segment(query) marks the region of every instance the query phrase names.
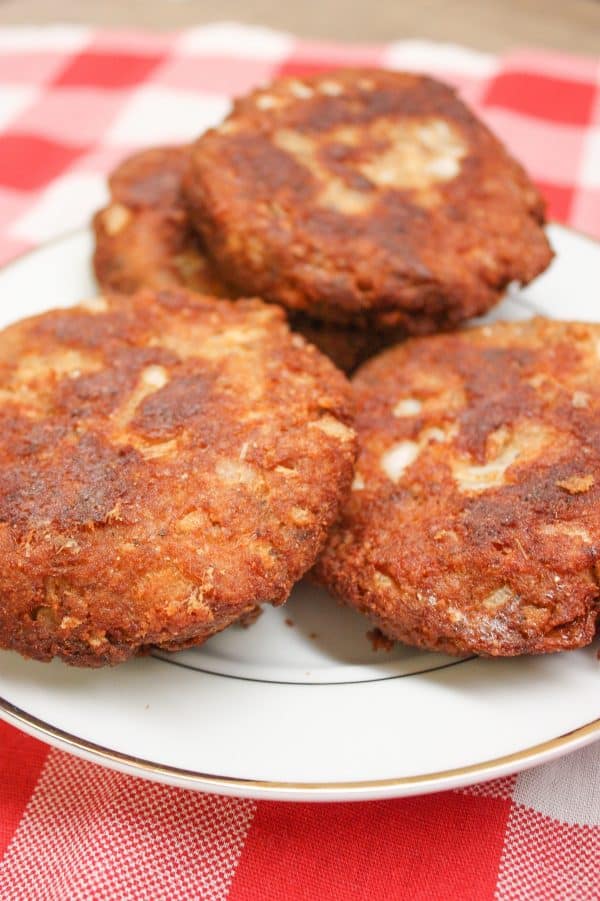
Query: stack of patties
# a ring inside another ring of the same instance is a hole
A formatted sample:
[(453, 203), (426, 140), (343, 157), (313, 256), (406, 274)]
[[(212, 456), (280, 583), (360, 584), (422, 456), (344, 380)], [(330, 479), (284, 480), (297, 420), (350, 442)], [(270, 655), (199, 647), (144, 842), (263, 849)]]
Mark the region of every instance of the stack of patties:
[[(503, 324), (443, 337), (431, 333), (452, 330), (493, 307), (510, 282), (527, 283), (547, 267), (553, 255), (543, 230), (544, 204), (522, 168), (446, 86), (425, 77), (400, 73), (347, 70), (303, 79), (283, 79), (236, 102), (229, 118), (187, 148), (169, 153), (179, 160), (170, 205), (189, 252), (164, 250), (155, 259), (172, 280), (189, 284), (190, 275), (220, 279), (229, 296), (256, 294), (285, 308), (292, 323), (347, 370), (404, 336), (418, 336), (366, 364), (354, 379), (360, 454), (350, 499), (314, 572), (334, 595), (367, 615), (386, 635), (421, 647), (457, 653), (512, 654), (576, 647), (592, 640), (597, 616), (594, 513), (597, 463), (589, 425), (594, 415), (595, 329), (537, 321), (524, 325)], [(113, 204), (97, 218), (96, 271), (104, 284), (121, 242), (126, 269), (132, 267), (128, 232), (157, 211), (156, 192), (142, 186), (128, 196), (121, 187), (136, 167), (138, 180), (148, 155), (125, 165), (111, 180)], [(111, 282), (112, 287), (131, 290), (132, 284)]]
[[(599, 607), (595, 555), (600, 537), (596, 492), (600, 473), (600, 392), (595, 388), (600, 330), (539, 320), (455, 332), (466, 320), (490, 310), (513, 280), (525, 284), (546, 268), (553, 256), (543, 230), (544, 203), (522, 169), (449, 88), (426, 77), (392, 72), (346, 70), (302, 79), (283, 79), (236, 102), (229, 118), (188, 147), (151, 149), (125, 162), (110, 179), (111, 203), (95, 217), (95, 271), (107, 296), (76, 310), (55, 312), (14, 326), (0, 335), (3, 432), (0, 462), (2, 521), (0, 643), (33, 656), (93, 665), (116, 662), (145, 649), (193, 646), (230, 624), (253, 616), (258, 604), (284, 602), (295, 582), (316, 563), (315, 575), (337, 598), (366, 614), (386, 635), (415, 645), (457, 653), (508, 654), (566, 649), (592, 640)], [(385, 346), (396, 344), (358, 370), (353, 389), (315, 344), (347, 372)], [(353, 404), (360, 446), (356, 471)]]
[[(596, 388), (599, 329), (537, 320), (523, 325), (500, 324), (455, 335), (414, 338), (365, 365), (354, 380), (360, 453), (352, 494), (315, 573), (337, 598), (366, 614), (386, 636), (428, 649), (494, 655), (547, 652), (583, 646), (594, 638), (599, 609), (596, 556), (600, 541), (597, 490), (600, 460), (596, 437), (600, 397)], [(326, 323), (380, 335), (391, 329), (415, 336), (454, 328), (494, 306), (510, 282), (527, 283), (548, 266), (552, 254), (543, 230), (543, 202), (521, 167), (447, 87), (424, 77), (394, 73), (345, 71), (302, 80), (286, 79), (239, 101), (227, 121), (195, 143), (184, 182), (190, 215), (219, 269), (239, 291), (250, 291)]]
[(102, 288), (130, 292), (144, 285), (160, 288), (177, 285), (225, 297), (256, 295), (285, 307), (292, 325), (348, 371), (386, 345), (396, 343), (401, 337), (450, 329), (494, 306), (510, 281), (528, 282), (547, 266), (552, 254), (541, 226), (544, 216), (542, 200), (522, 169), (447, 86), (426, 77), (392, 72), (346, 70), (305, 79), (282, 79), (237, 101), (229, 118), (188, 147), (151, 149), (126, 161), (110, 178), (111, 204), (95, 217), (97, 277)]
[[(151, 148), (126, 159), (109, 177), (110, 204), (94, 216), (93, 225), (96, 239), (94, 267), (97, 280), (103, 290), (129, 294), (145, 287), (157, 289), (184, 287), (208, 296), (235, 298), (249, 293), (228, 284), (224, 270), (219, 271), (207, 252), (204, 242), (193, 226), (183, 191), (183, 176), (190, 162), (191, 148), (187, 146)], [(331, 325), (302, 314), (288, 311), (288, 318), (294, 330), (302, 334), (335, 362), (338, 367), (347, 372), (352, 371), (358, 364), (402, 336), (397, 329), (379, 333), (349, 326)]]

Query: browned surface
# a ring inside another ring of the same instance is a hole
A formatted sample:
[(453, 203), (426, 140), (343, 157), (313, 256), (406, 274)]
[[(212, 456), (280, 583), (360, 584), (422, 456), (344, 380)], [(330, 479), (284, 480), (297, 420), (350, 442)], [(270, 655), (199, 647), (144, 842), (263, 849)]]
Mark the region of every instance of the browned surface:
[(181, 194), (181, 178), (188, 159), (187, 147), (160, 147), (141, 152), (129, 158), (116, 169), (109, 181), (111, 204), (96, 214), (93, 223), (96, 241), (93, 267), (102, 290), (129, 293), (145, 287), (160, 289), (181, 286), (224, 298), (228, 291), (212, 265), (190, 223)]
[(330, 362), (288, 329), (282, 312), (257, 301), (221, 302), (180, 291), (95, 300), (85, 307), (53, 312), (11, 326), (0, 337), (0, 645), (43, 660), (58, 656), (71, 663), (92, 666), (118, 662), (150, 646), (174, 648), (197, 643), (251, 612), (257, 603), (284, 603), (293, 584), (314, 561), (351, 480), (355, 443), (350, 423), (349, 387)]
[(144, 209), (168, 209), (181, 207), (183, 203), (181, 187), (182, 178), (189, 162), (189, 147), (175, 145), (148, 148), (125, 158), (109, 177), (109, 189), (114, 200), (135, 210)]
[(544, 215), (542, 200), (522, 169), (447, 86), (428, 78), (402, 73), (347, 70), (301, 79), (283, 79), (238, 101), (229, 119), (197, 140), (184, 181), (191, 213), (212, 255), (231, 281), (270, 300), (330, 321), (397, 326), (415, 334), (450, 327), (493, 306), (510, 280), (528, 282), (547, 266), (552, 255), (541, 227)]
[(354, 380), (360, 452), (351, 498), (318, 566), (318, 575), (337, 597), (366, 614), (386, 635), (428, 649), (498, 655), (550, 652), (584, 645), (592, 641), (599, 609), (600, 493), (600, 326), (562, 323), (539, 319), (524, 323), (502, 323), (454, 335), (413, 340), (374, 359), (360, 370)]
[[(222, 297), (235, 296), (240, 292), (227, 287), (207, 255), (191, 224), (181, 192), (181, 182), (188, 160), (188, 149), (184, 147), (159, 147), (138, 153), (121, 163), (109, 179), (112, 203), (94, 217), (95, 246), (94, 267), (98, 282), (103, 290), (129, 293), (144, 287), (160, 289), (180, 286)], [(315, 321), (301, 314), (290, 316), (292, 328), (302, 334), (335, 362), (338, 367), (349, 372), (399, 336), (377, 333), (369, 329), (336, 327)]]

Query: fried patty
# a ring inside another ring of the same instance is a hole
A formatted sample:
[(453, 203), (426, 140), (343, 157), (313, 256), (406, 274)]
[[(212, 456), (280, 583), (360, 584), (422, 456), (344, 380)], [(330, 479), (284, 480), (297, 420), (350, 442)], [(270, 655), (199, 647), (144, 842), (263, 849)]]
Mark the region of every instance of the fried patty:
[(152, 647), (171, 649), (197, 644), (253, 611), (257, 603), (283, 604), (293, 585), (314, 562), (351, 482), (355, 452), (349, 385), (332, 363), (288, 328), (282, 310), (255, 300), (219, 301), (180, 290), (101, 298), (71, 309), (57, 310), (13, 325), (0, 334), (0, 646), (44, 661), (56, 657), (77, 665), (115, 664)]
[(317, 576), (336, 597), (367, 615), (386, 636), (423, 648), (448, 652), (504, 656), (558, 651), (586, 645), (593, 639), (599, 614), (600, 492), (600, 326), (538, 319), (525, 322), (496, 324), (454, 334), (412, 340), (369, 361), (353, 379), (360, 450), (351, 498), (318, 565)]
[[(109, 178), (111, 204), (95, 215), (93, 222), (95, 237), (94, 267), (97, 280), (102, 290), (130, 293), (144, 287), (159, 289), (181, 287), (222, 297), (236, 297), (240, 293), (219, 276), (191, 222), (182, 194), (181, 182), (189, 157), (189, 147), (160, 147), (138, 153), (124, 161)], [(290, 314), (291, 327), (302, 334), (346, 372), (350, 372), (375, 353), (399, 338), (400, 333), (362, 328), (342, 327), (320, 322), (302, 314)]]
[(542, 227), (545, 204), (523, 170), (485, 126), (462, 103), (451, 88), (426, 76), (386, 71), (344, 70), (300, 79), (284, 78), (239, 100), (224, 124), (207, 132), (195, 143), (183, 183), (193, 218), (214, 259), (236, 286), (323, 320), (402, 328), (413, 335), (447, 329), (492, 307), (511, 280), (527, 283), (548, 266), (552, 253)]
[(189, 159), (188, 147), (154, 147), (129, 157), (109, 177), (110, 204), (94, 216), (93, 225), (95, 237), (94, 270), (102, 290), (129, 293), (147, 287), (159, 290), (182, 286), (198, 292), (225, 298), (230, 293), (207, 255), (200, 239), (192, 227), (181, 193), (182, 176)]

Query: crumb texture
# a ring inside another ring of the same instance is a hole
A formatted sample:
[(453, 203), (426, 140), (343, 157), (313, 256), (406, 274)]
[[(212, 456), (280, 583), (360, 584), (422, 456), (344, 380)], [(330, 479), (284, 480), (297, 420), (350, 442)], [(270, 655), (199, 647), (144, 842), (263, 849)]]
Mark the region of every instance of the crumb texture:
[(587, 645), (594, 637), (599, 612), (600, 484), (600, 326), (537, 319), (524, 322), (495, 324), (455, 334), (410, 340), (365, 364), (354, 379), (360, 451), (351, 495), (317, 568), (318, 577), (339, 598), (367, 615), (385, 635), (420, 647), (454, 653), (508, 655), (557, 651)]
[[(109, 179), (111, 203), (96, 214), (92, 222), (95, 237), (94, 266), (95, 274), (102, 291), (130, 294), (145, 287), (160, 290), (181, 287), (223, 298), (234, 298), (248, 294), (245, 285), (235, 287), (219, 274), (191, 220), (183, 195), (182, 180), (189, 162), (189, 147), (155, 147), (134, 155), (119, 165)], [(290, 326), (316, 346), (346, 372), (350, 372), (375, 353), (401, 337), (402, 330), (378, 330), (347, 326), (333, 326), (300, 313), (290, 315)]]
[(152, 646), (173, 649), (198, 643), (233, 622), (255, 616), (257, 603), (283, 604), (296, 580), (313, 564), (351, 482), (355, 448), (349, 385), (330, 362), (290, 332), (281, 310), (254, 300), (226, 302), (180, 290), (107, 297), (72, 309), (58, 310), (15, 324), (0, 334), (0, 645), (43, 660), (57, 656), (78, 665), (114, 664)]
[(129, 157), (113, 172), (109, 180), (110, 204), (94, 216), (93, 227), (95, 236), (94, 269), (101, 290), (130, 293), (145, 287), (159, 290), (180, 287), (220, 297), (230, 296), (230, 292), (216, 271), (190, 221), (182, 194), (182, 178), (188, 164), (189, 150), (184, 146), (151, 148)]
[(402, 329), (414, 335), (447, 329), (492, 307), (510, 281), (528, 282), (549, 265), (552, 253), (542, 229), (544, 210), (542, 198), (518, 163), (446, 85), (425, 76), (389, 71), (348, 70), (302, 78), (284, 78), (237, 101), (225, 123), (201, 136), (192, 148), (190, 165), (184, 175), (184, 188), (192, 217), (214, 259), (237, 287), (325, 321)]

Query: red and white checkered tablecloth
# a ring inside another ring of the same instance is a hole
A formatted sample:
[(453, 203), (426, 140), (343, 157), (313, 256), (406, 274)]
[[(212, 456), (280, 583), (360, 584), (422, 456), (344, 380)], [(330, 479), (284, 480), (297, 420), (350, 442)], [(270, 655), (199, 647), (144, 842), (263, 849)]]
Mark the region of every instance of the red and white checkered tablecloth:
[[(70, 757), (0, 723), (0, 901), (57, 901), (167, 899), (326, 901), (397, 899), (600, 899), (600, 746), (591, 746), (562, 760), (515, 776), (460, 791), (396, 801), (322, 805), (297, 805), (222, 798), (146, 783)], [(230, 24), (220, 24), (169, 34), (105, 31), (84, 27), (0, 28), (0, 261), (84, 223), (105, 198), (104, 175), (119, 159), (141, 145), (188, 140), (224, 116), (232, 96), (279, 73), (306, 73), (342, 65), (382, 66), (431, 72), (454, 84), (528, 168), (548, 199), (550, 216), (600, 238), (600, 61), (526, 49), (495, 57), (456, 46), (410, 41), (358, 46), (299, 40), (285, 34)]]

